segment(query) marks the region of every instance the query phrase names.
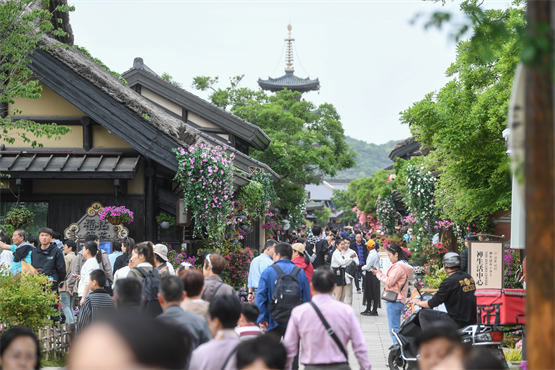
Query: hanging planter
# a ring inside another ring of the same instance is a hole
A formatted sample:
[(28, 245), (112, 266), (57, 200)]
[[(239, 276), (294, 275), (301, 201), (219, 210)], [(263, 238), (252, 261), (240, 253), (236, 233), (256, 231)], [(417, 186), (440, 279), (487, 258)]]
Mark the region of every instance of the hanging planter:
[(130, 223), (134, 221), (134, 216), (132, 212), (124, 206), (118, 207), (106, 207), (102, 209), (99, 213), (99, 219), (103, 221), (107, 221), (113, 225), (119, 225), (123, 223)]
[(11, 225), (14, 229), (24, 229), (32, 224), (34, 217), (34, 213), (28, 209), (24, 207), (15, 208), (7, 213), (3, 220), (4, 224)]
[(177, 224), (176, 218), (166, 213), (161, 213), (157, 216), (156, 217), (156, 221), (161, 225), (159, 226), (163, 229), (167, 229), (171, 226), (176, 226)]
[(179, 163), (175, 179), (183, 187), (185, 207), (191, 212), (195, 221), (193, 234), (209, 238), (220, 237), (224, 234), (226, 226), (226, 218), (233, 211), (232, 200), (233, 172), (233, 154), (229, 155), (225, 152), (225, 148), (217, 147), (213, 148), (201, 143), (192, 146), (187, 149), (181, 148), (174, 149)]

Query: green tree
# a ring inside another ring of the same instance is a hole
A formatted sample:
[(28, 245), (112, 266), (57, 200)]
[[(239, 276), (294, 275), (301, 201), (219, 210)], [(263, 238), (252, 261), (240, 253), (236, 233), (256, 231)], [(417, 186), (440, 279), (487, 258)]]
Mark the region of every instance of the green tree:
[(357, 213), (353, 209), (356, 205), (355, 201), (351, 198), (346, 190), (333, 189), (333, 195), (331, 201), (334, 206), (337, 208), (335, 209), (345, 211), (340, 219), (341, 223), (346, 223), (354, 221), (357, 219)]
[(203, 91), (212, 90), (210, 97), (212, 103), (224, 109), (228, 108), (234, 114), (260, 127), (273, 140), (265, 151), (250, 149), (250, 156), (268, 165), (282, 177), (276, 185), (276, 190), (279, 200), (277, 205), (284, 209), (296, 209), (303, 201), (305, 193), (303, 186), (310, 183), (319, 184), (322, 176), (335, 176), (339, 171), (354, 167), (356, 154), (347, 143), (339, 115), (333, 105), (327, 103), (317, 106), (310, 102), (300, 99), (302, 94), (285, 89), (269, 95), (264, 92), (238, 87), (243, 76), (238, 76), (230, 79), (230, 86), (224, 89), (214, 88), (219, 78), (195, 77), (192, 87)]
[(324, 227), (324, 226), (328, 225), (331, 214), (331, 211), (329, 207), (325, 207), (322, 211), (318, 210), (314, 211), (314, 214), (317, 218), (314, 223), (317, 225)]
[[(38, 99), (42, 90), (38, 80), (32, 78), (32, 73), (28, 66), (30, 62), (29, 56), (38, 47), (42, 49), (49, 49), (39, 43), (47, 34), (57, 37), (63, 37), (69, 35), (57, 24), (51, 24), (52, 14), (49, 10), (49, 0), (11, 0), (0, 4), (0, 105), (14, 104), (16, 98), (27, 98)], [(29, 143), (33, 147), (43, 147), (36, 139), (43, 137), (60, 139), (60, 135), (64, 135), (70, 131), (67, 127), (50, 124), (41, 124), (28, 120), (14, 120), (9, 117), (3, 117), (7, 112), (3, 111), (0, 117), (0, 130), (4, 141), (13, 144), (16, 137), (20, 137), (25, 143)], [(75, 9), (67, 5), (58, 5), (54, 11), (66, 13)], [(58, 44), (53, 47), (69, 47), (66, 45)], [(15, 109), (14, 115), (24, 113)], [(63, 21), (58, 19), (59, 24)]]
[[(377, 216), (376, 209), (376, 202), (379, 196), (387, 185), (387, 180), (392, 171), (381, 170), (371, 176), (353, 181), (348, 186), (348, 194), (354, 201), (358, 209), (366, 214), (366, 215)], [(388, 195), (391, 195), (391, 190), (388, 186)]]
[[(427, 170), (441, 172), (435, 193), (438, 208), (444, 217), (459, 222), (470, 220), (483, 213), (491, 213), (510, 208), (511, 200), (511, 182), (508, 157), (502, 132), (507, 126), (507, 113), (514, 73), (520, 58), (521, 44), (518, 37), (524, 25), (524, 10), (515, 7), (504, 10), (484, 10), (482, 20), (487, 24), (502, 22), (508, 34), (507, 40), (490, 47), (488, 53), (475, 53), (477, 43), (467, 40), (458, 43), (456, 61), (447, 69), (446, 74), (453, 79), (437, 92), (431, 93), (408, 109), (401, 113), (401, 121), (409, 125), (412, 133), (424, 145), (435, 149), (422, 161)], [(479, 23), (476, 27), (478, 34), (485, 32)]]

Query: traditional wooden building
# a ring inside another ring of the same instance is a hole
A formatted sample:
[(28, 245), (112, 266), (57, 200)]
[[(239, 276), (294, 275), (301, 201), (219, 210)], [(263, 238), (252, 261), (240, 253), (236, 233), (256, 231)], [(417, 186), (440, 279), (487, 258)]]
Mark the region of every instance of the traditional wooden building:
[[(30, 67), (43, 88), (40, 99), (19, 99), (1, 110), (15, 120), (26, 119), (48, 124), (54, 123), (70, 127), (72, 132), (57, 139), (37, 138), (45, 147), (33, 149), (17, 137), (13, 144), (0, 146), (0, 173), (11, 176), (4, 183), (0, 196), (4, 209), (17, 200), (31, 204), (40, 203), (46, 211), (40, 222), (62, 233), (68, 226), (81, 218), (91, 204), (98, 202), (105, 206), (123, 205), (135, 212), (135, 221), (128, 225), (130, 236), (138, 240), (166, 241), (179, 243), (189, 237), (182, 235), (183, 228), (174, 228), (169, 234), (160, 230), (155, 220), (156, 215), (163, 211), (175, 216), (180, 190), (174, 179), (178, 163), (172, 149), (202, 143), (212, 147), (225, 145), (227, 152), (235, 154), (234, 187), (241, 187), (249, 182), (249, 169), (260, 168), (276, 181), (279, 176), (266, 165), (248, 156), (249, 147), (264, 151), (271, 140), (261, 129), (165, 81), (143, 64), (141, 59), (136, 59), (133, 68), (125, 73), (129, 86), (81, 52), (73, 48), (56, 48), (49, 51), (38, 49), (32, 54)], [(254, 247), (261, 242), (257, 227), (250, 240)], [(47, 46), (55, 45), (56, 39), (47, 38), (42, 42)], [(14, 110), (21, 110), (22, 114), (14, 115)]]

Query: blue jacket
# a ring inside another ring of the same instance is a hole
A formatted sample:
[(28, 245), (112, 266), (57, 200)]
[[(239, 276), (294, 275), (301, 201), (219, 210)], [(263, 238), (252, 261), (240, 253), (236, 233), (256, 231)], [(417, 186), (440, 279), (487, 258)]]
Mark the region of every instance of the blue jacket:
[[(270, 313), (270, 306), (269, 306), (273, 292), (274, 284), (278, 276), (277, 272), (270, 266), (263, 271), (260, 279), (256, 296), (255, 303), (260, 311), (258, 319), (258, 323), (263, 322), (268, 322), (267, 330), (271, 330), (275, 328), (279, 325), (286, 326), (273, 320)], [(303, 303), (307, 303), (311, 300), (308, 280), (303, 270), (301, 269), (297, 276), (300, 286)], [(296, 266), (291, 260), (286, 259), (282, 259), (274, 263), (282, 269), (285, 274), (291, 273)]]

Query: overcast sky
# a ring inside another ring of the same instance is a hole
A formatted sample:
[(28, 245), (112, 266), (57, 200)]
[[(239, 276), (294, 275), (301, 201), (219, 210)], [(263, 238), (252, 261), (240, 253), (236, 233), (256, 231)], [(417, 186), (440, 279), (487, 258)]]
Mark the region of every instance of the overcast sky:
[[(257, 78), (279, 77), (284, 74), (285, 61), (284, 40), (289, 22), (293, 27), (292, 34), (295, 39), (295, 74), (300, 77), (320, 78), (320, 91), (303, 94), (304, 98), (317, 104), (330, 103), (337, 108), (347, 135), (377, 144), (410, 136), (408, 127), (399, 123), (399, 113), (423, 98), (425, 94), (439, 89), (446, 83), (445, 70), (455, 58), (455, 43), (449, 40), (447, 31), (424, 30), (422, 24), (412, 25), (409, 21), (418, 13), (428, 14), (442, 9), (441, 5), (419, 0), (347, 1), (336, 2), (312, 1), (171, 1), (69, 0), (77, 9), (70, 16), (76, 44), (84, 47), (113, 70), (123, 72), (131, 68), (135, 57), (142, 57), (147, 65), (159, 74), (168, 72), (187, 89), (205, 98), (208, 94), (192, 90), (190, 86), (194, 76), (220, 76), (220, 87), (225, 87), (230, 76), (245, 74), (242, 86), (258, 89)], [(487, 6), (506, 7), (509, 1), (486, 0)], [(458, 1), (446, 5), (443, 9), (458, 12)]]

